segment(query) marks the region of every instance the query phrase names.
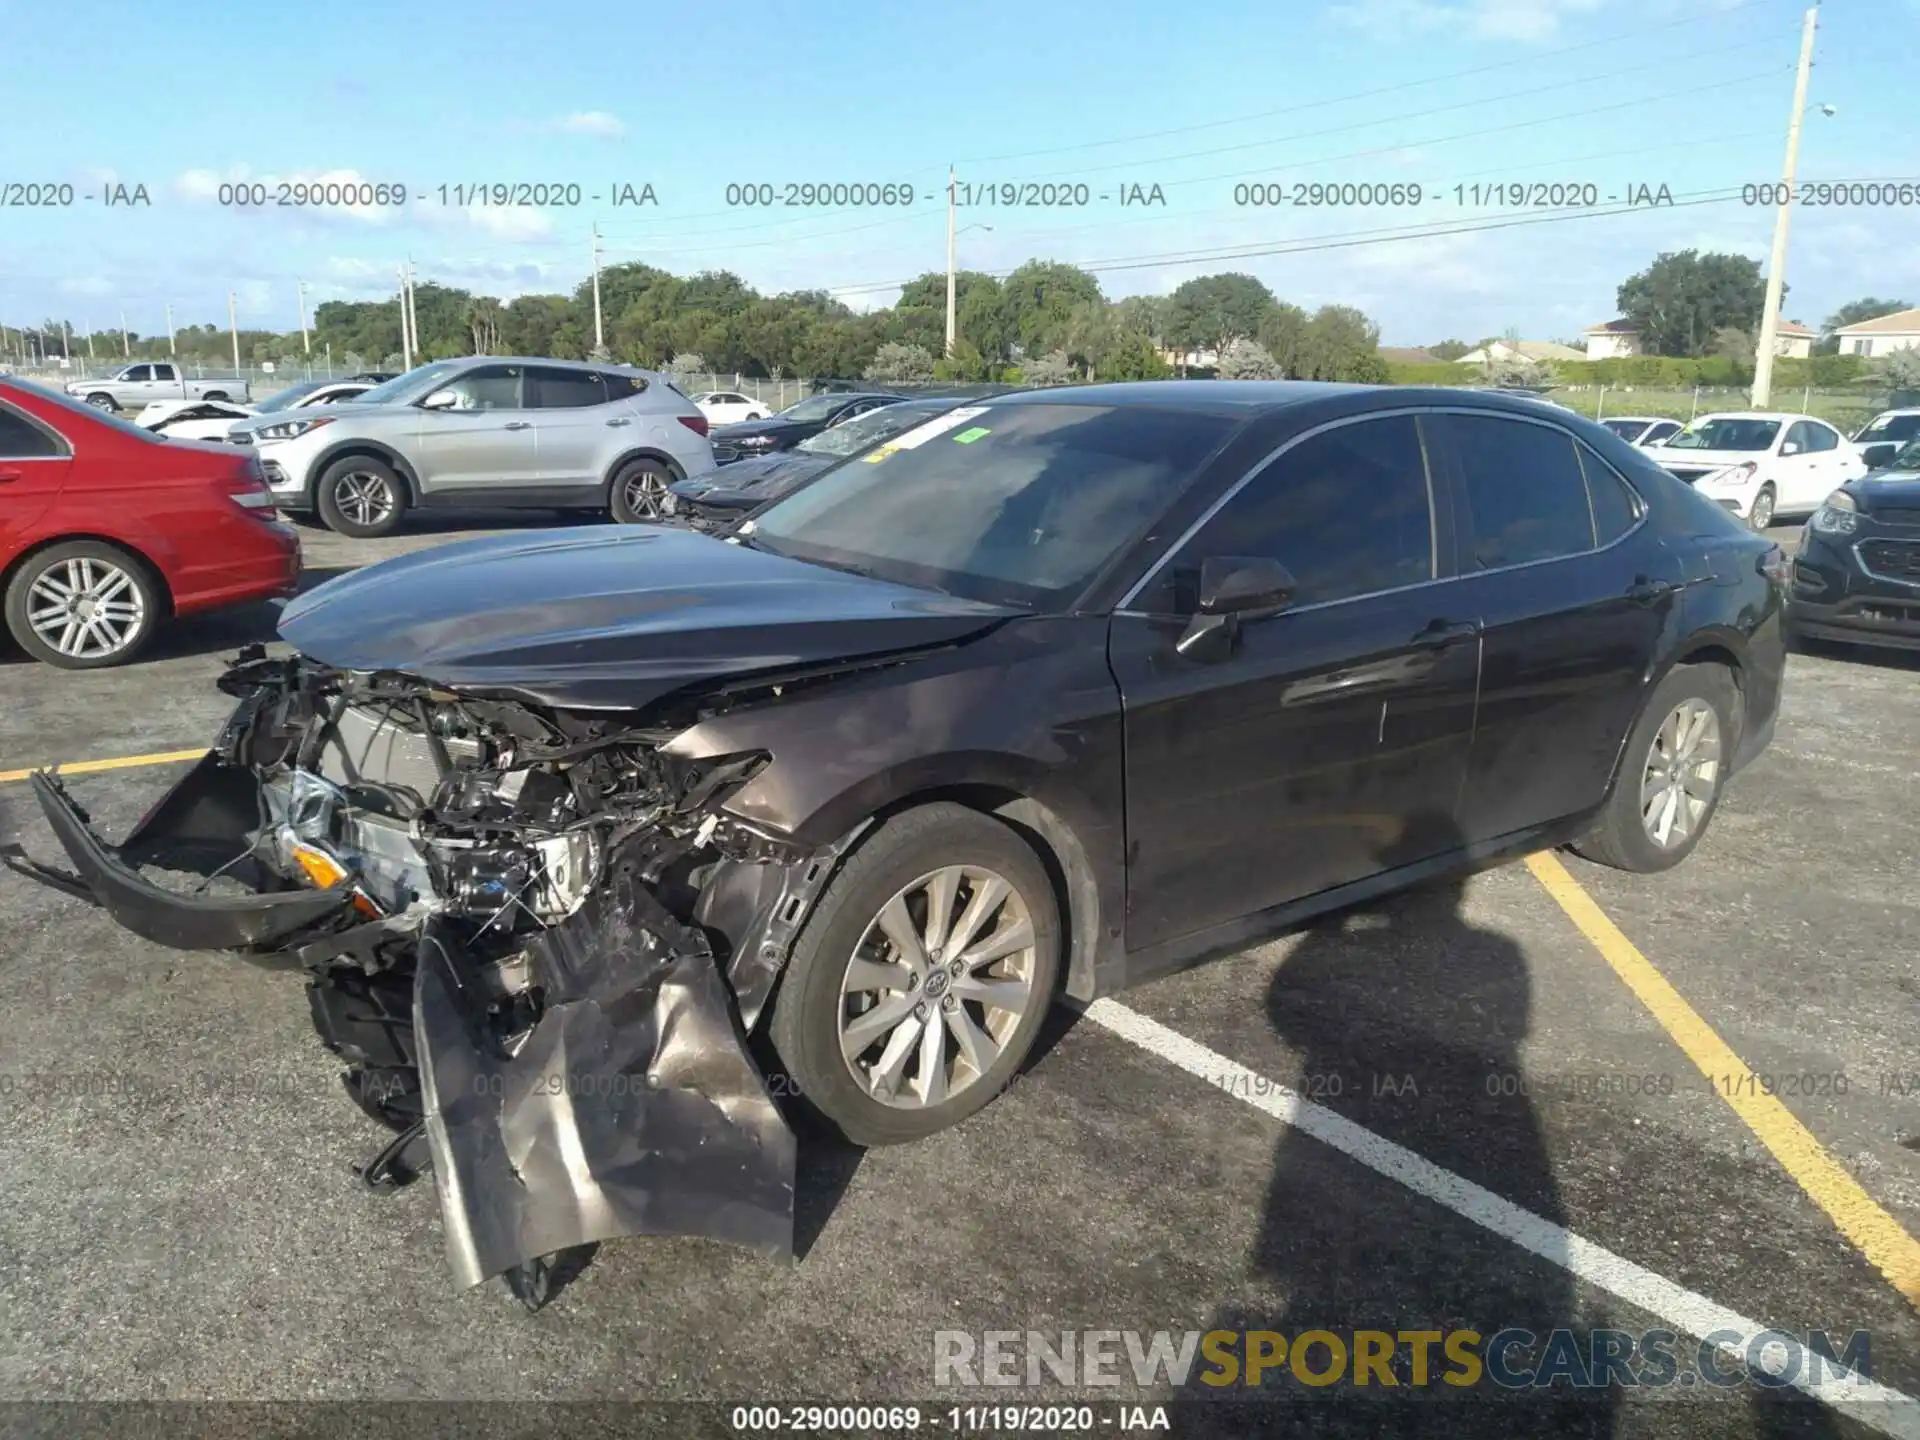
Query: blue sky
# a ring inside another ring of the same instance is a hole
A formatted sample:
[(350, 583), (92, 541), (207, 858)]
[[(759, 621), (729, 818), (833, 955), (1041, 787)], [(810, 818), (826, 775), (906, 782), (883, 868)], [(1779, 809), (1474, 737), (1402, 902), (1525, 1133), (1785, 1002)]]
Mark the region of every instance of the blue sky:
[[(609, 260), (643, 259), (680, 273), (729, 268), (762, 290), (832, 288), (860, 308), (892, 299), (891, 284), (945, 264), (943, 184), (949, 162), (964, 181), (1087, 184), (1086, 208), (978, 207), (963, 216), (962, 266), (1003, 271), (1033, 256), (1094, 264), (1108, 295), (1165, 292), (1193, 274), (1244, 269), (1296, 304), (1358, 304), (1396, 345), (1505, 332), (1565, 338), (1612, 314), (1615, 286), (1661, 251), (1694, 246), (1766, 257), (1774, 212), (1738, 201), (1739, 186), (1778, 178), (1803, 6), (1796, 0), (1395, 0), (1048, 3), (567, 6), (421, 0), (393, 6), (139, 5), (0, 0), (0, 181), (146, 185), (150, 208), (0, 209), (0, 321), (15, 325), (51, 316), (154, 333), (169, 302), (178, 323), (225, 322), (227, 291), (238, 292), (241, 324), (293, 328), (299, 279), (317, 301), (390, 294), (396, 266), (410, 254), (421, 277), (501, 295), (572, 288), (586, 272), (594, 222)], [(1911, 100), (1920, 0), (1852, 0), (1823, 8), (1800, 170), (1804, 180), (1920, 179), (1920, 131)], [(1840, 303), (1869, 294), (1920, 300), (1920, 206), (1797, 208), (1785, 311), (1813, 325)], [(1591, 182), (1605, 199), (1642, 183), (1683, 200), (1734, 191), (1733, 201), (1387, 241), (1382, 229), (1482, 225), (1540, 213), (1454, 203), (1455, 185)], [(387, 211), (237, 211), (217, 203), (221, 183), (291, 178), (400, 182), (416, 199)], [(904, 208), (729, 207), (729, 182), (910, 182), (923, 198)], [(1430, 198), (1416, 208), (1236, 206), (1233, 187), (1251, 182), (1420, 183)], [(438, 186), (494, 181), (580, 184), (581, 205), (543, 208), (441, 205)], [(1166, 205), (1123, 208), (1097, 197), (1128, 185), (1161, 185)], [(617, 184), (653, 185), (657, 206), (615, 209), (606, 200)], [(1294, 252), (1210, 259), (1207, 252), (1285, 248)]]

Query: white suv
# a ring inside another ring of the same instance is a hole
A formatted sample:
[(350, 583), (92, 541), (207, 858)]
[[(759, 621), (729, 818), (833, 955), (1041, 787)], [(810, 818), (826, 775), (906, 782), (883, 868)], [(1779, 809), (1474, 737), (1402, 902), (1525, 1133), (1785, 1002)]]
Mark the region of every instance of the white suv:
[(254, 442), (278, 505), (292, 512), (315, 511), (330, 528), (351, 537), (390, 534), (414, 506), (528, 506), (601, 510), (628, 524), (657, 519), (668, 484), (714, 468), (707, 418), (662, 375), (626, 367), (530, 358), (480, 356), (429, 363), (367, 391), (351, 403), (320, 406), (239, 421), (231, 439)]
[(1754, 530), (1764, 530), (1777, 517), (1811, 515), (1835, 488), (1866, 473), (1867, 466), (1853, 445), (1828, 423), (1806, 415), (1753, 412), (1729, 412), (1700, 416), (1663, 444), (1646, 452), (1649, 458), (1746, 521)]

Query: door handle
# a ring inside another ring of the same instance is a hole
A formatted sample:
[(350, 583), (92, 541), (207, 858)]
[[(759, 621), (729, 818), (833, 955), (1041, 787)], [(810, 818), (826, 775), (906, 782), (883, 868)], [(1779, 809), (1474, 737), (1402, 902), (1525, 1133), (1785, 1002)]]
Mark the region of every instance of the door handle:
[(605, 424), (610, 427), (623, 427), (631, 424), (631, 419), (626, 417), (615, 417), (607, 420)]
[(510, 431), (517, 431), (531, 428), (531, 422), (514, 421), (504, 423), (503, 429)]
[(1411, 645), (1421, 649), (1442, 649), (1478, 635), (1482, 626), (1476, 621), (1450, 621), (1436, 618), (1412, 638)]
[(1626, 592), (1626, 598), (1637, 605), (1651, 605), (1673, 593), (1677, 587), (1669, 581), (1640, 576), (1635, 579)]
[(0, 469), (0, 484), (12, 483), (22, 479), (22, 472), (14, 469)]

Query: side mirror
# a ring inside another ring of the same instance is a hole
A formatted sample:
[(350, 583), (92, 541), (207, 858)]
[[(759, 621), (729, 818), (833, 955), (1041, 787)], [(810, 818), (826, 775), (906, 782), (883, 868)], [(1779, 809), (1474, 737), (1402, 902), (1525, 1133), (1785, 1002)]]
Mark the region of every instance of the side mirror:
[(457, 392), (450, 389), (443, 389), (431, 393), (420, 402), (421, 408), (431, 410), (450, 410), (456, 407), (460, 397)]
[(1241, 622), (1277, 614), (1290, 604), (1297, 584), (1287, 568), (1271, 558), (1222, 556), (1203, 560), (1196, 602), (1197, 611), (1175, 647), (1181, 655), (1204, 662), (1224, 658), (1231, 650)]
[(1780, 452), (1782, 456), (1790, 456), (1800, 453), (1802, 446), (1797, 442), (1788, 441), (1783, 444)]

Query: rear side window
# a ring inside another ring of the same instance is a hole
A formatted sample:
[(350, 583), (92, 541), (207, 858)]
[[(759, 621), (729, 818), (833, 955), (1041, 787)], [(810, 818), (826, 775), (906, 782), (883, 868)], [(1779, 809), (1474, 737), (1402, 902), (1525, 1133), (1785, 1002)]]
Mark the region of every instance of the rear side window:
[(1586, 483), (1572, 436), (1558, 428), (1499, 416), (1450, 414), (1441, 417), (1459, 460), (1461, 487), (1467, 510), (1468, 570), (1486, 570), (1579, 554), (1594, 547), (1594, 523)]
[(604, 404), (607, 397), (601, 377), (595, 372), (534, 367), (528, 371), (529, 393), (528, 407), (542, 409), (584, 408)]
[(1807, 447), (1810, 452), (1823, 452), (1837, 448), (1839, 437), (1836, 432), (1822, 425), (1804, 424)]
[(1578, 453), (1588, 488), (1596, 545), (1605, 546), (1626, 534), (1639, 519), (1642, 509), (1639, 498), (1613, 469), (1584, 446), (1579, 446)]
[(1209, 557), (1240, 556), (1276, 559), (1295, 577), (1295, 605), (1324, 603), (1418, 584), (1433, 577), (1433, 527), (1428, 478), (1416, 423), (1412, 416), (1394, 416), (1340, 426), (1304, 440), (1251, 479), (1186, 543), (1165, 573), (1170, 584), (1154, 588), (1150, 608), (1165, 613), (1191, 613), (1202, 562)]
[(627, 399), (642, 393), (647, 389), (647, 382), (644, 378), (613, 372), (599, 372), (599, 377), (606, 390), (607, 397), (611, 402)]
[(17, 413), (0, 405), (0, 459), (56, 458), (65, 454), (64, 449), (53, 436)]

